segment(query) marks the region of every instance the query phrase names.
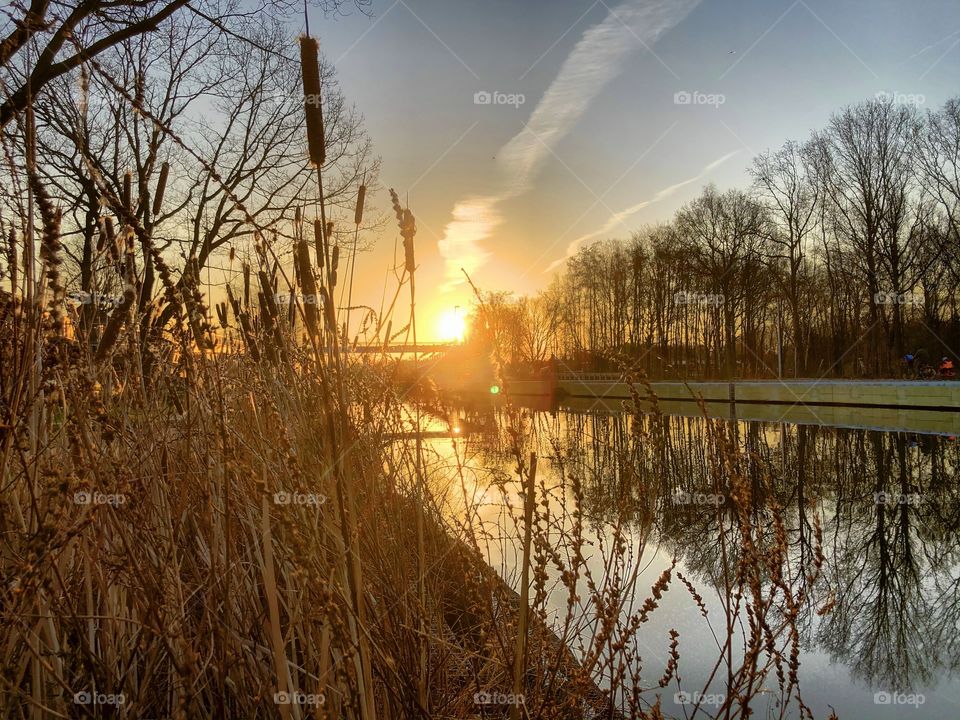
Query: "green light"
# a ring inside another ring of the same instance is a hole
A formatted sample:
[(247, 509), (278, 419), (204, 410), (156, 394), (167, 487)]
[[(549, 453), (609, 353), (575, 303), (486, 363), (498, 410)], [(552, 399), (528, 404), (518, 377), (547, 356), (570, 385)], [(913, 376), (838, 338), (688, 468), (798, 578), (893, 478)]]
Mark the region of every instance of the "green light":
[(491, 394), (495, 395), (500, 393), (500, 387), (497, 385), (492, 385), (489, 390)]

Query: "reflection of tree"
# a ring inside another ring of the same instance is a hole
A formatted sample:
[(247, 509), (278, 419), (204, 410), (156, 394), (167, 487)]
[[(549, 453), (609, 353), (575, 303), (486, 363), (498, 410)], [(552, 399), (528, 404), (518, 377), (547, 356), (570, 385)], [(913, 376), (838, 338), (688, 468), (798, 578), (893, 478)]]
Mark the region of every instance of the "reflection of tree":
[(872, 457), (873, 473), (864, 479), (867, 491), (838, 506), (835, 521), (842, 541), (836, 548), (833, 565), (838, 601), (835, 611), (826, 619), (819, 631), (820, 642), (835, 656), (850, 664), (856, 674), (871, 684), (906, 690), (931, 680), (934, 656), (925, 647), (931, 637), (930, 608), (924, 597), (916, 548), (915, 516), (920, 507), (904, 502), (891, 506), (875, 501), (874, 493), (892, 492), (912, 498), (903, 435), (891, 437), (869, 432), (867, 446), (860, 447)]
[[(689, 579), (721, 592), (725, 570), (720, 547), (725, 548), (727, 568), (736, 568), (744, 555), (734, 508), (727, 495), (727, 470), (716, 468), (720, 442), (738, 449), (737, 472), (750, 490), (749, 516), (759, 548), (774, 541), (773, 517), (783, 517), (788, 548), (782, 568), (767, 567), (766, 587), (777, 574), (791, 587), (804, 590), (796, 622), (803, 636), (819, 645), (863, 682), (878, 688), (918, 690), (946, 671), (960, 670), (960, 490), (957, 486), (960, 444), (942, 438), (852, 430), (673, 417), (636, 417), (625, 414), (584, 413), (534, 416), (533, 433), (542, 457), (554, 457), (562, 482), (575, 478), (582, 492), (584, 515), (599, 528), (627, 517), (646, 534), (651, 525), (661, 548), (676, 557)], [(824, 541), (824, 582), (808, 589), (807, 578), (815, 570), (818, 532)], [(724, 496), (720, 505), (675, 502), (682, 493)], [(888, 493), (888, 504), (874, 502), (877, 493)]]

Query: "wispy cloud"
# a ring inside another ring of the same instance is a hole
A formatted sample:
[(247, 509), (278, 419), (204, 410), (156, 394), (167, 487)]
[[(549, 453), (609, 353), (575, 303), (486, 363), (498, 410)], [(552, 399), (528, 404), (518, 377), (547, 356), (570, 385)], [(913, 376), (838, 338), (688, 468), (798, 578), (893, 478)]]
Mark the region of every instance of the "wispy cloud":
[(585, 32), (562, 65), (558, 74), (534, 110), (524, 130), (505, 144), (497, 154), (498, 169), (501, 174), (503, 191), (496, 194), (468, 198), (457, 203), (452, 212), (453, 220), (445, 227), (445, 236), (439, 243), (439, 249), (446, 262), (446, 290), (464, 282), (460, 267), (475, 271), (485, 264), (490, 254), (483, 243), (503, 221), (498, 205), (530, 190), (544, 163), (557, 145), (570, 131), (604, 87), (618, 75), (630, 54), (643, 44), (652, 44), (662, 33), (679, 24), (700, 0), (628, 0), (609, 13), (605, 19)]
[(545, 272), (550, 272), (554, 270), (575, 254), (585, 243), (597, 237), (610, 233), (627, 219), (648, 206), (655, 204), (669, 197), (681, 188), (701, 181), (715, 169), (737, 154), (739, 149), (725, 154), (707, 165), (696, 175), (680, 182), (668, 186), (655, 193), (653, 197), (630, 206), (613, 214), (601, 227), (594, 231), (581, 236), (572, 241), (567, 247), (565, 255), (554, 261), (546, 268)]

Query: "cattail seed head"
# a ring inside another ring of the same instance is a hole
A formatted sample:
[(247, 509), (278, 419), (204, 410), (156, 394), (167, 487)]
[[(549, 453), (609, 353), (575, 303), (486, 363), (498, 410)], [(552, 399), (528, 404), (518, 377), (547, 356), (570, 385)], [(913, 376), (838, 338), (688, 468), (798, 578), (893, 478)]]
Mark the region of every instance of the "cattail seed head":
[(131, 203), (132, 195), (132, 175), (129, 169), (125, 172), (123, 180), (122, 199), (123, 206), (126, 210), (128, 212), (132, 213), (132, 207)]
[(355, 213), (355, 220), (354, 218), (355, 225), (361, 225), (363, 218), (364, 207), (365, 201), (366, 189), (366, 185), (360, 185), (358, 192)]
[(320, 269), (324, 268), (323, 237), (323, 225), (321, 219), (317, 218), (314, 222), (314, 229), (315, 249), (317, 260), (317, 264)]
[(169, 172), (169, 162), (164, 162), (161, 167), (157, 186), (152, 207), (152, 214), (155, 216), (159, 214), (162, 205), (164, 194)]
[(312, 163), (319, 168), (325, 163), (325, 141), (321, 99), (321, 89), (318, 59), (318, 44), (316, 39), (304, 36), (300, 38), (301, 65), (304, 93), (309, 157)]

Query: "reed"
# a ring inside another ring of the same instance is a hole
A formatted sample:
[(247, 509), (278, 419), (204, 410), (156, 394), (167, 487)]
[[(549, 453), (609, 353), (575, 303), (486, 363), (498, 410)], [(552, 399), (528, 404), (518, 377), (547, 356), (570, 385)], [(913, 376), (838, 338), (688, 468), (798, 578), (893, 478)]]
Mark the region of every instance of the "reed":
[(319, 51), (317, 39), (305, 36), (300, 38), (300, 52), (306, 121), (309, 158), (316, 167), (322, 167), (326, 160), (326, 148), (321, 97), (321, 86), (319, 68)]
[[(105, 207), (98, 246), (109, 260), (103, 281), (125, 287), (96, 344), (43, 333), (39, 311), (17, 316), (16, 258), (25, 256), (33, 216), (19, 217), (8, 237), (13, 292), (0, 305), (0, 502), (0, 715), (15, 718), (95, 716), (103, 710), (73, 702), (76, 694), (97, 692), (125, 698), (116, 714), (131, 717), (333, 717), (350, 719), (464, 717), (491, 709), (477, 705), (476, 694), (510, 689), (525, 698), (508, 712), (530, 718), (660, 717), (658, 690), (680, 683), (683, 638), (671, 632), (654, 687), (642, 684), (637, 639), (674, 584), (707, 611), (701, 591), (672, 567), (646, 592), (639, 590), (628, 530), (629, 508), (617, 508), (609, 518), (605, 568), (590, 570), (584, 505), (590, 479), (557, 452), (557, 477), (570, 501), (557, 509), (555, 489), (530, 462), (521, 476), (526, 482), (522, 520), (508, 501), (498, 527), (490, 528), (467, 485), (474, 470), (457, 444), (450, 455), (423, 441), (424, 417), (448, 409), (423, 381), (398, 384), (399, 368), (386, 360), (362, 365), (337, 352), (336, 289), (341, 251), (323, 217), (314, 220), (314, 259), (301, 226), (292, 249), (297, 272), (292, 282), (256, 218), (245, 216), (255, 253), (242, 265), (242, 290), (227, 286), (227, 302), (214, 305), (220, 329), (210, 328), (198, 262), (186, 258), (181, 282), (143, 221), (127, 174), (120, 189), (96, 182)], [(754, 458), (716, 426), (709, 443), (712, 480), (734, 497), (723, 533), (726, 605), (721, 633), (749, 632), (740, 657), (724, 635), (717, 673), (729, 690), (722, 717), (748, 717), (755, 699), (775, 685), (786, 705), (801, 703), (798, 620), (822, 565), (819, 543), (809, 575), (796, 582), (775, 569), (788, 563), (782, 508), (765, 506), (766, 525), (756, 522)], [(418, 363), (415, 216), (390, 192), (405, 250), (401, 284), (410, 283), (409, 319), (376, 318), (384, 345), (410, 333)], [(33, 180), (47, 289), (55, 300), (63, 291), (59, 219), (41, 182)], [(523, 466), (535, 440), (530, 419), (510, 410), (497, 418), (496, 442), (508, 450), (499, 460)], [(300, 306), (308, 336), (300, 339), (276, 301), (280, 286), (322, 300)], [(493, 547), (522, 549), (520, 592), (486, 562)], [(300, 40), (305, 96), (320, 92), (316, 40)], [(161, 300), (173, 309), (164, 333), (129, 333), (151, 319), (147, 305)], [(657, 421), (636, 410), (637, 451), (655, 454)], [(311, 162), (323, 166), (322, 118), (306, 103)], [(160, 278), (159, 296), (136, 304), (149, 257)], [(366, 191), (359, 188), (349, 272), (352, 280)], [(170, 170), (163, 164), (150, 210), (159, 217)], [(548, 599), (556, 586), (565, 593), (566, 611), (555, 618)], [(463, 513), (450, 513), (442, 485), (461, 493)], [(159, 359), (152, 374), (143, 369), (146, 352)], [(492, 466), (483, 489), (497, 493)], [(557, 530), (570, 544), (557, 546)]]

